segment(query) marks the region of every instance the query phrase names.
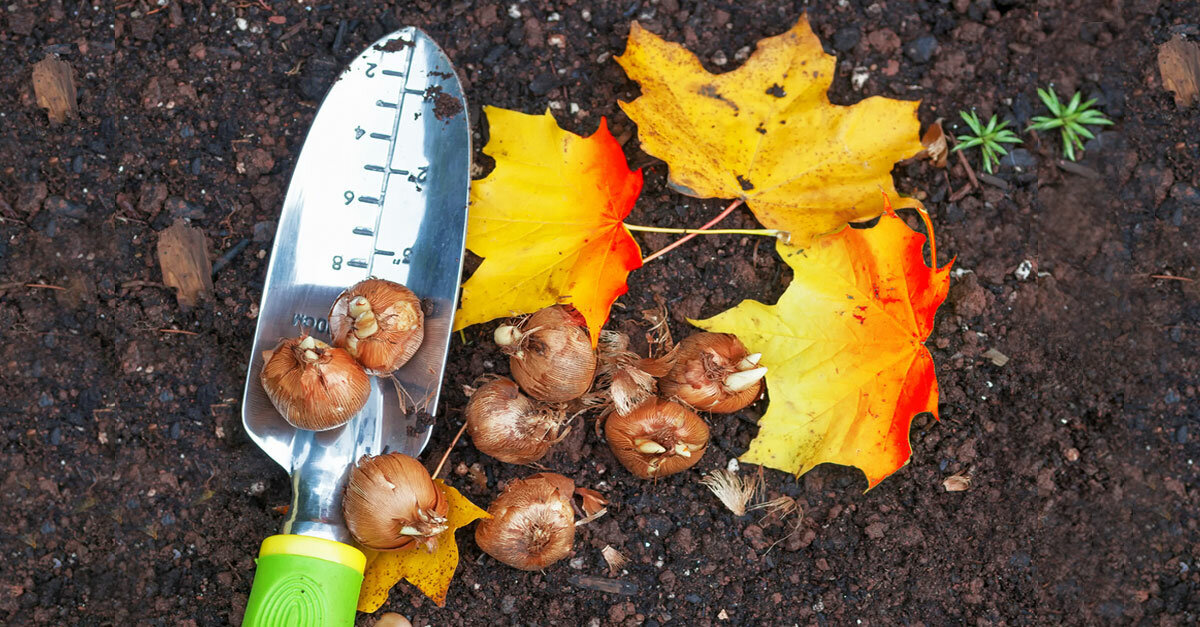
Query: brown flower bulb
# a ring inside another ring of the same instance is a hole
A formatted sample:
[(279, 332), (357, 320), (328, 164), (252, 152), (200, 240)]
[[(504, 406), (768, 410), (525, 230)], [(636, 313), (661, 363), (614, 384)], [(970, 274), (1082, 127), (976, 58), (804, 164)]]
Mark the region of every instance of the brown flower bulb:
[(639, 477), (651, 479), (670, 475), (691, 467), (701, 458), (708, 444), (710, 432), (707, 425), (697, 414), (680, 404), (652, 397), (626, 415), (610, 414), (605, 421), (606, 438), (613, 453), (626, 468)]
[(526, 479), (512, 482), (488, 509), (493, 518), (479, 521), (475, 533), (477, 544), (485, 552), (503, 563), (522, 570), (539, 570), (567, 556), (572, 549), (575, 531), (574, 514), (571, 502), (575, 484), (568, 478), (554, 473), (538, 473)]
[(424, 336), (424, 317), (420, 301), (413, 292), (403, 285), (382, 279), (369, 278), (356, 284), (342, 293), (335, 301), (329, 316), (330, 332), (335, 346), (343, 347), (363, 365), (367, 372), (374, 375), (385, 376), (404, 365), (418, 350)]
[(541, 459), (553, 444), (559, 441), (570, 429), (563, 429), (564, 413), (535, 403), (522, 393), (515, 382), (506, 378), (496, 378), (479, 387), (472, 395), (466, 408), (467, 430), (478, 450), (504, 462), (518, 464), (527, 464)]
[(659, 392), (663, 397), (678, 400), (696, 409), (719, 413), (730, 413), (742, 409), (758, 398), (767, 369), (759, 365), (761, 353), (750, 354), (736, 336), (731, 334), (702, 332), (690, 336), (678, 344), (674, 365), (668, 374), (659, 381)]
[(274, 406), (287, 421), (298, 428), (319, 431), (331, 429), (345, 424), (365, 405), (370, 393), (369, 378), (360, 365), (344, 350), (331, 347), (310, 336), (282, 339), (273, 350), (264, 353), (264, 364), (259, 376), (264, 390)]
[(513, 377), (525, 392), (536, 399), (547, 402), (566, 402), (582, 396), (591, 386), (596, 369), (596, 358), (583, 317), (572, 308), (556, 305), (539, 310), (517, 325), (503, 325), (497, 328), (494, 334), (495, 341), (510, 358), (510, 367)]
[(422, 464), (414, 458), (399, 452), (372, 457), (364, 456), (351, 472), (343, 500), (343, 511), (347, 526), (356, 540), (365, 547), (379, 551), (396, 551), (418, 542), (431, 552), (436, 548), (438, 535), (447, 529), (448, 502), (442, 490), (432, 479)]

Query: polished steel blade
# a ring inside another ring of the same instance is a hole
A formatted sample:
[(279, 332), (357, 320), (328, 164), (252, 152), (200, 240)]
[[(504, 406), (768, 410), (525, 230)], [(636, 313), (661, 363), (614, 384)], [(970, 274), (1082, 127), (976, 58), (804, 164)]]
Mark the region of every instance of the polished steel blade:
[[(417, 456), (427, 444), (438, 400), (462, 268), (471, 149), (466, 107), (454, 68), (439, 47), (422, 31), (410, 27), (383, 37), (357, 57), (338, 78), (321, 105), (305, 141), (283, 205), (261, 301), (243, 403), (243, 421), (250, 438), (292, 475), (294, 502), (283, 531), (349, 541), (341, 514), (341, 495), (349, 466), (362, 455), (398, 451)], [(425, 310), (425, 338), (415, 357), (395, 374), (404, 392), (404, 407), (391, 380), (372, 378), (372, 391), (367, 406), (346, 426), (318, 433), (293, 428), (273, 408), (259, 382), (263, 351), (273, 348), (280, 338), (298, 335), (303, 327), (328, 342), (327, 314), (340, 291), (370, 275), (402, 283), (421, 297)]]

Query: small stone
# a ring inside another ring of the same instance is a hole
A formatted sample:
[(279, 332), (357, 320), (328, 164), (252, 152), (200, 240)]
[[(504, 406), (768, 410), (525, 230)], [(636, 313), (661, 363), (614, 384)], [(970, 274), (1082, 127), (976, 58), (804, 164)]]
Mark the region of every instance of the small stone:
[(16, 201), (15, 208), (19, 211), (26, 214), (32, 214), (38, 211), (42, 206), (48, 192), (46, 183), (40, 181), (24, 186), (21, 190)]
[(867, 536), (873, 539), (882, 539), (885, 535), (889, 527), (885, 523), (879, 522), (875, 522), (868, 525), (865, 529)]
[(517, 601), (516, 597), (512, 595), (507, 595), (501, 599), (501, 611), (505, 614), (512, 614), (515, 610), (516, 601)]
[(531, 92), (536, 95), (543, 95), (547, 93), (558, 86), (557, 78), (551, 73), (540, 73), (530, 82), (529, 87)]
[(1072, 447), (1067, 449), (1064, 453), (1064, 456), (1067, 461), (1073, 463), (1080, 459), (1080, 453), (1077, 448)]
[(277, 226), (275, 222), (270, 220), (257, 222), (253, 227), (253, 241), (261, 243), (269, 242), (273, 239)]
[(1021, 281), (1025, 281), (1031, 276), (1033, 267), (1031, 260), (1023, 260), (1013, 272), (1015, 278)]
[(192, 205), (183, 199), (178, 197), (170, 197), (165, 200), (164, 206), (172, 217), (177, 218), (202, 219), (205, 215), (205, 211), (203, 207)]
[(851, 82), (852, 88), (856, 91), (861, 90), (869, 78), (870, 74), (869, 69), (864, 66), (859, 66), (854, 68), (851, 78)]
[(1001, 159), (1001, 164), (1005, 166), (1027, 170), (1034, 169), (1037, 165), (1037, 161), (1031, 152), (1023, 148), (1016, 148), (1011, 151)]
[(861, 39), (861, 33), (858, 27), (854, 26), (847, 26), (836, 31), (833, 37), (833, 46), (836, 51), (845, 53), (851, 50), (858, 44)]
[(147, 183), (142, 185), (139, 196), (137, 207), (138, 211), (144, 215), (154, 215), (159, 212), (168, 196), (168, 189), (166, 185), (161, 183)]
[(668, 543), (669, 549), (673, 554), (682, 556), (691, 554), (696, 548), (696, 542), (693, 536), (691, 529), (687, 527), (683, 527), (673, 534), (670, 538)]
[(43, 209), (52, 214), (75, 219), (81, 219), (87, 216), (86, 207), (72, 203), (60, 196), (50, 196), (44, 202)]
[(750, 542), (752, 548), (756, 551), (761, 551), (770, 546), (770, 542), (766, 540), (763, 530), (759, 525), (747, 525), (743, 532), (743, 536)]
[(867, 42), (873, 50), (884, 55), (889, 55), (899, 49), (901, 42), (899, 36), (892, 30), (886, 28), (873, 31), (867, 35)]
[(1189, 432), (1187, 424), (1179, 427), (1176, 431), (1175, 435), (1175, 439), (1178, 443), (1183, 444), (1187, 443), (1188, 439)]
[(711, 60), (713, 64), (719, 67), (723, 67), (728, 63), (728, 59), (724, 51), (719, 50), (712, 56)]
[(918, 63), (925, 63), (929, 62), (938, 49), (938, 43), (936, 38), (931, 35), (925, 35), (909, 42), (904, 47), (904, 54), (912, 61)]
[(1193, 206), (1200, 206), (1200, 190), (1185, 183), (1180, 182), (1173, 185), (1170, 191), (1170, 197), (1175, 200), (1183, 204)]

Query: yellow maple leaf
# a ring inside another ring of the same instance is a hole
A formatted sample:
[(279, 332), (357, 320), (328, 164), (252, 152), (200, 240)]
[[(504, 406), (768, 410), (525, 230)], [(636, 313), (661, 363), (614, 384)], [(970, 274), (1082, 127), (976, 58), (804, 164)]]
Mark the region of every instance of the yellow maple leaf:
[(438, 537), (437, 547), (431, 554), (414, 542), (409, 548), (393, 552), (379, 552), (364, 550), (368, 559), (358, 603), (358, 611), (373, 612), (385, 602), (392, 587), (402, 579), (406, 579), (439, 605), (444, 607), (446, 595), (459, 560), (459, 553), (454, 535), (456, 530), (480, 518), (490, 518), (489, 514), (472, 503), (458, 491), (439, 479), (434, 482), (444, 491), (448, 503), (447, 524), (449, 528)]
[(793, 280), (774, 306), (748, 300), (714, 317), (693, 323), (709, 331), (735, 333), (750, 351), (763, 353), (760, 363), (769, 367), (766, 377), (771, 403), (759, 423), (760, 430), (741, 460), (800, 474), (823, 462), (857, 466), (866, 474), (869, 489), (905, 464), (910, 457), (909, 428), (916, 413), (931, 412), (937, 417), (937, 385), (932, 357), (924, 344), (932, 329), (935, 311), (948, 294), (950, 264), (935, 270), (925, 264), (922, 249), (925, 237), (911, 230), (900, 218), (889, 212), (875, 227), (863, 230), (849, 228), (819, 239), (806, 251), (780, 243), (776, 249), (793, 271)]
[[(764, 226), (790, 232), (792, 245), (805, 247), (817, 236), (834, 231), (848, 222), (873, 218), (883, 212), (879, 191), (897, 197), (891, 175), (893, 163), (920, 153), (918, 103), (871, 97), (849, 107), (830, 104), (826, 93), (834, 76), (836, 58), (826, 55), (804, 16), (790, 31), (759, 41), (756, 50), (740, 68), (716, 76), (706, 72), (697, 58), (683, 46), (665, 41), (633, 23), (625, 53), (616, 59), (630, 77), (641, 85), (642, 96), (621, 106), (638, 127), (642, 150), (667, 162), (671, 187), (693, 197), (743, 198)], [(916, 199), (900, 199), (900, 207), (920, 207)]]
[(466, 247), (485, 260), (463, 286), (462, 305), (455, 319), (455, 330), (500, 317), (533, 312), (553, 304), (571, 304), (584, 316), (594, 346), (614, 300), (627, 291), (626, 279), (630, 271), (641, 266), (641, 250), (622, 221), (630, 212), (642, 188), (642, 171), (629, 171), (622, 151), (602, 120), (597, 132), (585, 139), (559, 128), (549, 111), (539, 116), (485, 106), (491, 138), (482, 151), (495, 159), (496, 167), (487, 178), (472, 183)]

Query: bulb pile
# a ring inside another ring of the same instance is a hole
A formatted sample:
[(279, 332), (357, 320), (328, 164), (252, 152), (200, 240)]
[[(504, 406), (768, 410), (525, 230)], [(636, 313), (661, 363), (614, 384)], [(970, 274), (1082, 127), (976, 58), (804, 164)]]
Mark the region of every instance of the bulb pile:
[(564, 409), (546, 404), (571, 402), (574, 407), (602, 406), (605, 438), (620, 463), (640, 478), (658, 479), (695, 466), (708, 446), (709, 427), (696, 412), (730, 413), (742, 409), (761, 396), (766, 367), (760, 364), (761, 354), (751, 354), (735, 335), (703, 332), (692, 335), (659, 357), (643, 357), (629, 349), (629, 337), (614, 331), (602, 331), (598, 341), (599, 351), (593, 351), (583, 318), (572, 308), (556, 305), (542, 309), (527, 318), (499, 326), (494, 333), (494, 341), (508, 357), (514, 382), (500, 377), (479, 388), (467, 407), (467, 426), (478, 449), (504, 462), (531, 463), (543, 458), (550, 446), (566, 433), (561, 430)]
[(260, 381), (269, 399), (286, 421), (298, 428), (317, 431), (332, 429), (344, 425), (365, 406), (370, 394), (370, 375), (388, 375), (408, 361), (418, 349), (423, 339), (424, 321), (419, 299), (405, 285), (369, 277), (343, 292), (334, 302), (329, 316), (333, 347), (314, 338), (306, 331), (298, 338), (285, 338), (271, 351), (264, 352), (264, 364), (260, 374)]

